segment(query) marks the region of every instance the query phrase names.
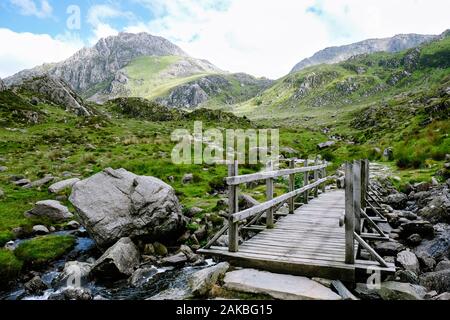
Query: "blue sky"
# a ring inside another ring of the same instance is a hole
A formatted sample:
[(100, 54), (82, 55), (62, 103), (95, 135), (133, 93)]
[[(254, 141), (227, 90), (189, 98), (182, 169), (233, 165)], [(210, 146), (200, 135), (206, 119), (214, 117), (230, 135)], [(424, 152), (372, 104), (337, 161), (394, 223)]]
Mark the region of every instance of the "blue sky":
[[(67, 58), (84, 46), (90, 46), (103, 37), (114, 35), (121, 31), (132, 32), (147, 32), (167, 38), (195, 57), (207, 59), (224, 70), (247, 72), (254, 75), (275, 78), (283, 76), (300, 60), (327, 46), (346, 44), (368, 38), (385, 37), (400, 33), (416, 33), (437, 34), (450, 27), (448, 16), (450, 1), (446, 0), (131, 0), (127, 1), (111, 0), (1, 0), (0, 5), (0, 42), (8, 44), (0, 46), (0, 77), (5, 77), (23, 69), (47, 62), (56, 62)], [(79, 11), (80, 25), (76, 24)]]

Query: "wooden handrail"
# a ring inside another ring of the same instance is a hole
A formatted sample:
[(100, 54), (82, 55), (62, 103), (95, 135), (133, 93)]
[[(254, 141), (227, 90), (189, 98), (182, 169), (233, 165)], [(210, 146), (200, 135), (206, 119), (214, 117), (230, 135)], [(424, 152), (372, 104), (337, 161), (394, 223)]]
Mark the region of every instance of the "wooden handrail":
[(293, 191), (277, 197), (269, 201), (265, 202), (253, 207), (234, 214), (231, 216), (233, 217), (232, 222), (235, 223), (246, 219), (256, 214), (274, 207), (275, 206), (299, 195), (305, 192), (305, 191), (313, 189), (317, 187), (321, 184), (326, 182), (330, 177), (325, 177), (315, 182), (303, 187)]
[(326, 168), (330, 165), (326, 163), (320, 165), (305, 167), (290, 169), (284, 169), (273, 171), (258, 172), (258, 173), (236, 176), (232, 176), (224, 178), (226, 182), (229, 186), (236, 185), (256, 181), (264, 180), (272, 178), (275, 178), (283, 176), (287, 176), (298, 173), (302, 173), (319, 170)]

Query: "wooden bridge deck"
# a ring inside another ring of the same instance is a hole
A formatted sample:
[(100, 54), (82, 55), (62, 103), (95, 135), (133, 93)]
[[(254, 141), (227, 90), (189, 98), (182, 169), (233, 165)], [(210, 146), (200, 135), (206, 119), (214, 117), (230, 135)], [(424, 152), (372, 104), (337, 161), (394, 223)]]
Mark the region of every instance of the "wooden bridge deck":
[[(338, 190), (324, 193), (297, 209), (294, 213), (279, 219), (273, 229), (265, 229), (241, 245), (238, 252), (229, 252), (227, 247), (221, 247), (213, 246), (209, 249), (198, 250), (200, 253), (220, 257), (238, 266), (256, 268), (275, 272), (348, 281), (354, 281), (358, 273), (368, 276), (368, 269), (384, 272), (392, 272), (396, 270), (392, 264), (387, 268), (379, 267), (376, 261), (356, 260), (355, 264), (345, 264), (345, 228), (339, 226), (339, 220), (345, 209), (345, 191)], [(355, 241), (355, 253), (358, 246)]]

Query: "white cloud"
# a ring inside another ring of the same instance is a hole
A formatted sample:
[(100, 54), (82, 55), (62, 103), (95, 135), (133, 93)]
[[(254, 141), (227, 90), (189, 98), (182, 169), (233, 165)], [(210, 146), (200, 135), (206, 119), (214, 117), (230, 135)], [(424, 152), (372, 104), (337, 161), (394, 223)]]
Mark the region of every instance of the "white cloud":
[(89, 39), (89, 43), (93, 44), (97, 42), (100, 38), (105, 38), (109, 36), (117, 35), (119, 31), (106, 22), (111, 19), (122, 18), (131, 19), (134, 17), (133, 13), (127, 11), (123, 11), (110, 5), (94, 5), (89, 8), (87, 17), (87, 21), (93, 28), (93, 36)]
[[(399, 33), (420, 33), (437, 34), (448, 28), (448, 12), (450, 12), (450, 1), (446, 0), (309, 0), (232, 0), (226, 9), (217, 10), (212, 1), (176, 0), (133, 0), (147, 6), (159, 18), (146, 23), (135, 23), (124, 29), (130, 32), (145, 31), (166, 37), (194, 56), (207, 59), (222, 68), (232, 71), (244, 71), (255, 75), (276, 78), (285, 75), (299, 61), (328, 46), (345, 44), (369, 38), (392, 36)], [(307, 11), (312, 7), (321, 8), (322, 16)]]
[(44, 63), (54, 62), (58, 62), (67, 58), (83, 47), (83, 43), (77, 38), (70, 35), (64, 35), (54, 38), (46, 34), (18, 33), (4, 28), (0, 28), (0, 38), (5, 45), (0, 46), (0, 77), (4, 78), (24, 69), (31, 68)]
[(52, 7), (47, 0), (41, 0), (40, 2), (40, 6), (36, 5), (36, 1), (30, 0), (10, 0), (11, 3), (15, 6), (19, 8), (20, 12), (20, 14), (28, 16), (35, 16), (39, 18), (47, 18), (52, 16), (53, 9)]

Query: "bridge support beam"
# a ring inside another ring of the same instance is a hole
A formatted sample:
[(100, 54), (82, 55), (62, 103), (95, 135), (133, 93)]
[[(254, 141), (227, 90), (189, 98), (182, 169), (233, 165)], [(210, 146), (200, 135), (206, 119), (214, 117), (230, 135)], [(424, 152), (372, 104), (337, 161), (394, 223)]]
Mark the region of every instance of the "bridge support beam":
[(350, 163), (346, 163), (345, 166), (345, 263), (350, 264), (355, 264), (355, 251), (354, 234), (355, 226), (353, 198), (353, 165)]
[[(229, 252), (237, 252), (239, 245), (238, 241), (239, 237), (238, 230), (238, 222), (233, 222), (233, 218), (232, 215), (237, 212), (239, 212), (238, 193), (238, 186), (234, 185), (229, 185), (229, 213), (228, 224), (229, 228), (228, 230)], [(228, 175), (229, 177), (238, 175), (238, 162), (237, 160), (232, 163), (228, 165)]]

